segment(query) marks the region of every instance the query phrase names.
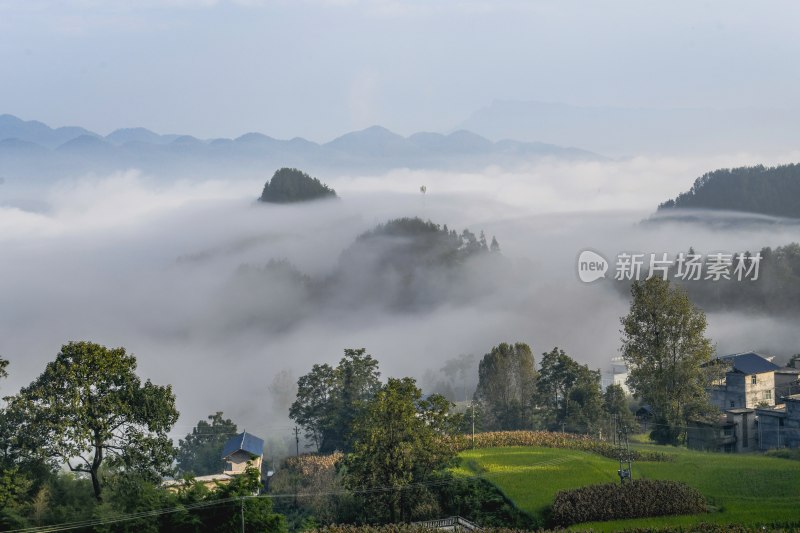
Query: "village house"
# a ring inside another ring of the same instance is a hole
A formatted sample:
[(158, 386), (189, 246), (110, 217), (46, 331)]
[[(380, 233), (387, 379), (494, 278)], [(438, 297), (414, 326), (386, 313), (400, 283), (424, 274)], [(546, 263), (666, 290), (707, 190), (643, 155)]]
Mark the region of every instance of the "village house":
[(225, 467), (223, 473), (231, 476), (243, 473), (249, 464), (261, 472), (263, 459), (264, 441), (256, 436), (250, 434), (245, 431), (229, 439), (223, 447), (222, 458), (225, 462)]
[(714, 374), (709, 391), (712, 403), (722, 410), (737, 408), (747, 408), (752, 409), (758, 406), (775, 406), (775, 373), (782, 368), (772, 362), (773, 358), (752, 352), (747, 352), (719, 357), (703, 365)]
[(780, 367), (772, 362), (772, 358), (753, 352), (720, 356), (704, 365), (711, 373), (711, 383), (708, 390), (712, 403), (720, 408), (721, 413), (718, 419), (690, 421), (687, 428), (687, 447), (694, 449), (732, 453), (800, 446), (800, 369), (792, 367)]
[[(236, 476), (245, 472), (248, 464), (260, 472), (262, 471), (264, 441), (257, 437), (244, 431), (232, 437), (224, 444), (221, 456), (224, 465), (222, 473), (194, 477), (195, 482), (202, 484), (211, 490), (220, 484), (227, 484)], [(185, 480), (180, 479), (166, 481), (162, 484), (170, 490), (176, 491), (185, 484)]]

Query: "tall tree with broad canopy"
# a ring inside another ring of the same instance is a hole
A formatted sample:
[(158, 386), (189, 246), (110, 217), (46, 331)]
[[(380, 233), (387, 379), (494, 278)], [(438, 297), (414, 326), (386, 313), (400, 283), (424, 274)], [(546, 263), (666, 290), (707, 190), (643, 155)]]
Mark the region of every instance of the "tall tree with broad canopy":
[(177, 460), (178, 468), (181, 473), (200, 476), (218, 473), (222, 471), (224, 465), (221, 455), (225, 442), (238, 433), (237, 426), (229, 419), (225, 419), (222, 412), (217, 412), (207, 417), (208, 421), (200, 420), (190, 434), (180, 440), (177, 453)]
[(411, 519), (413, 510), (422, 494), (411, 485), (421, 483), (449, 465), (456, 455), (445, 437), (455, 433), (461, 418), (450, 413), (451, 403), (436, 393), (424, 399), (413, 378), (391, 378), (375, 395), (355, 421), (353, 429), (354, 441), (353, 452), (346, 456), (345, 485), (354, 490), (368, 490), (363, 495), (366, 515), (373, 521), (394, 523)]
[(540, 410), (544, 424), (551, 430), (560, 429), (581, 433), (593, 432), (599, 428), (602, 418), (602, 395), (599, 372), (590, 370), (587, 365), (582, 365), (570, 357), (564, 350), (555, 347), (549, 352), (543, 353), (537, 386)]
[(337, 450), (350, 451), (350, 433), (353, 422), (380, 387), (378, 363), (364, 348), (344, 350), (344, 356), (335, 369), (328, 364), (314, 365), (311, 372), (301, 377), (298, 381), (297, 397), (290, 409), (290, 417), (304, 428), (306, 437), (312, 441), (321, 453), (328, 453)]
[(11, 399), (9, 409), (14, 412), (19, 423), (17, 434), (20, 442), (30, 453), (55, 460), (67, 465), (70, 471), (90, 474), (96, 500), (102, 501), (101, 468), (107, 464), (121, 469), (133, 471), (158, 479), (169, 472), (176, 452), (167, 434), (178, 418), (172, 386), (156, 386), (148, 380), (143, 385), (136, 373), (136, 359), (122, 348), (109, 348), (90, 342), (82, 341), (64, 344), (56, 358), (37, 379)]
[(684, 441), (687, 422), (690, 418), (708, 413), (710, 408), (706, 390), (706, 375), (701, 365), (711, 359), (713, 350), (711, 342), (705, 335), (706, 323), (705, 313), (692, 304), (685, 291), (658, 277), (653, 277), (642, 282), (636, 281), (631, 288), (632, 299), (629, 314), (621, 318), (622, 330), (622, 354), (629, 368), (628, 382), (634, 393), (652, 407), (655, 417), (651, 438), (660, 443), (678, 444)]
[(482, 405), (486, 417), (485, 424), (488, 429), (506, 430), (530, 429), (532, 422), (532, 411), (535, 394), (537, 377), (534, 360), (530, 347), (524, 343), (501, 343), (484, 356), (479, 365), (479, 382), (473, 399)]

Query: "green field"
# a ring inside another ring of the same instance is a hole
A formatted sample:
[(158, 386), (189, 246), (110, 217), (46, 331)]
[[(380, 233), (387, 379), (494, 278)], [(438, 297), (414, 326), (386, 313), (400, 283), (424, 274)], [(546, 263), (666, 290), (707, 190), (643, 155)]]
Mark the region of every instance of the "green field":
[[(634, 462), (633, 471), (635, 478), (680, 480), (700, 490), (714, 509), (708, 514), (581, 524), (574, 528), (613, 531), (626, 528), (692, 524), (700, 522), (759, 526), (765, 524), (795, 522), (800, 524), (800, 462), (756, 455), (719, 454), (689, 451), (684, 449), (658, 447), (659, 451), (668, 452), (673, 460), (669, 462)], [(557, 491), (595, 483), (618, 482), (617, 472), (618, 462), (594, 454), (564, 449), (521, 447), (471, 449), (460, 454), (461, 462), (457, 472), (463, 475), (479, 475), (494, 483), (522, 510), (540, 518), (551, 503)]]

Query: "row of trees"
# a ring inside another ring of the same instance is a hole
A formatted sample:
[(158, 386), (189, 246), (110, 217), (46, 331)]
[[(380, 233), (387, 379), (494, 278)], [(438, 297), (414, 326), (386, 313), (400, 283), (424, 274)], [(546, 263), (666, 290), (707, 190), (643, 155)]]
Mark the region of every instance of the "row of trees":
[[(628, 384), (635, 396), (651, 407), (655, 416), (651, 437), (658, 442), (675, 444), (683, 441), (688, 420), (714, 413), (706, 392), (709, 378), (702, 365), (712, 358), (713, 346), (705, 335), (706, 319), (704, 312), (691, 302), (685, 290), (655, 277), (632, 285), (630, 313), (622, 319), (622, 355), (629, 367)], [(602, 392), (600, 373), (578, 363), (558, 347), (543, 354), (538, 371), (529, 345), (523, 343), (503, 344), (495, 347), (482, 358), (479, 367), (479, 382), (473, 399), (479, 407), (479, 428), (493, 430), (544, 429), (596, 434), (607, 426), (611, 418), (629, 426), (633, 421), (623, 390), (618, 386), (611, 386)]]
[(600, 373), (578, 363), (558, 347), (542, 354), (541, 365), (537, 371), (531, 348), (525, 343), (510, 344), (502, 343), (485, 355), (479, 364), (479, 382), (474, 397), (477, 409), (477, 428), (484, 430), (544, 429), (596, 434), (609, 426), (609, 421), (616, 417), (620, 424), (632, 426), (633, 419), (624, 390), (618, 385), (613, 385), (602, 391)]

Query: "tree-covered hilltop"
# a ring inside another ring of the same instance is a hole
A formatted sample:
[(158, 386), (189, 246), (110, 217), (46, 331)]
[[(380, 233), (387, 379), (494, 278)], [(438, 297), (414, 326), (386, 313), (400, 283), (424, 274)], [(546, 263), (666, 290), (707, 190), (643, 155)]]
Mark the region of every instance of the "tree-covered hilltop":
[(263, 202), (276, 203), (289, 203), (337, 197), (335, 190), (322, 183), (318, 178), (314, 178), (295, 168), (281, 168), (275, 172), (272, 178), (265, 185), (261, 196), (259, 200)]
[(707, 209), (737, 211), (783, 217), (800, 218), (800, 164), (790, 164), (773, 167), (756, 166), (731, 169), (721, 169), (707, 173), (697, 179), (691, 189), (659, 205), (658, 211), (673, 209)]
[(497, 240), (465, 230), (459, 232), (420, 218), (399, 218), (380, 224), (361, 234), (341, 253), (335, 265), (328, 274), (308, 276), (287, 260), (272, 260), (264, 266), (242, 265), (220, 294), (215, 310), (224, 309), (222, 327), (234, 326), (267, 328), (273, 331), (284, 331), (311, 315), (332, 312), (338, 314), (340, 309), (382, 308), (397, 311), (414, 311), (433, 308), (445, 304), (464, 304), (497, 292), (510, 276), (528, 276), (527, 272), (515, 271), (513, 264), (502, 256)]
[[(430, 221), (425, 221), (417, 217), (413, 218), (406, 217), (388, 221), (361, 235), (357, 238), (355, 246), (366, 246), (378, 242), (392, 242), (395, 252), (402, 252), (407, 261), (416, 264), (422, 263), (427, 265), (440, 264), (454, 264), (474, 255), (490, 251), (499, 251), (499, 245), (494, 237), (489, 245), (483, 232), (478, 236), (465, 228), (461, 233), (448, 229), (447, 225), (441, 226)], [(399, 258), (394, 252), (391, 257), (385, 257), (396, 265)]]
[(337, 294), (337, 301), (359, 306), (376, 304), (399, 310), (409, 311), (435, 307), (444, 303), (465, 303), (482, 294), (490, 294), (497, 290), (497, 279), (503, 279), (500, 273), (504, 268), (497, 240), (488, 241), (482, 231), (478, 236), (468, 230), (459, 232), (419, 218), (401, 218), (386, 222), (361, 235), (342, 254), (335, 273), (329, 281), (331, 287)]

